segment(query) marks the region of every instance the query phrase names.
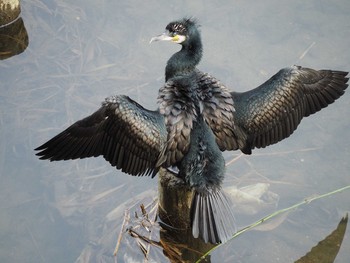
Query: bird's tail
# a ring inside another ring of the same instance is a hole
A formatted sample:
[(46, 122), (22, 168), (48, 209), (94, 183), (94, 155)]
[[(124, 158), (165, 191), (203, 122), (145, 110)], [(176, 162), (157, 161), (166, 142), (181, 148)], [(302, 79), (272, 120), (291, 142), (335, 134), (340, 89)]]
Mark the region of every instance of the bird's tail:
[(210, 189), (209, 191), (201, 192), (195, 191), (192, 201), (191, 210), (191, 215), (192, 233), (195, 238), (201, 238), (205, 243), (209, 242), (213, 244), (222, 243), (226, 242), (230, 238), (231, 238), (236, 231), (235, 222), (232, 210), (232, 207), (228, 199), (222, 189)]

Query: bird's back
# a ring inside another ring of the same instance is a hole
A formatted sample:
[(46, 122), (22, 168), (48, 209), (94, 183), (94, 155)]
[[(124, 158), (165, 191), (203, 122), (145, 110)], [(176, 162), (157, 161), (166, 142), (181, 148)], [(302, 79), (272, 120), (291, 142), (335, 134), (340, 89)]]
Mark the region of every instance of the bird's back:
[(221, 152), (216, 143), (214, 134), (201, 115), (193, 122), (193, 127), (191, 132), (189, 149), (187, 153), (180, 163), (179, 167), (180, 171), (180, 174), (189, 185), (200, 191), (206, 192), (208, 188), (219, 188), (224, 177), (225, 169), (225, 162)]

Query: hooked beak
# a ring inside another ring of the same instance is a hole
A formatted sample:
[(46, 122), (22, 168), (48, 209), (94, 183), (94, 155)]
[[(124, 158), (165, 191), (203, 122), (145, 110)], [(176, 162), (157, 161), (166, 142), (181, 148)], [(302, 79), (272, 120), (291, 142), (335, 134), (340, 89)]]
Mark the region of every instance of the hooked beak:
[(155, 37), (152, 37), (149, 43), (155, 42), (158, 41), (172, 41), (173, 39), (174, 38), (170, 36), (166, 33), (164, 33), (160, 35)]

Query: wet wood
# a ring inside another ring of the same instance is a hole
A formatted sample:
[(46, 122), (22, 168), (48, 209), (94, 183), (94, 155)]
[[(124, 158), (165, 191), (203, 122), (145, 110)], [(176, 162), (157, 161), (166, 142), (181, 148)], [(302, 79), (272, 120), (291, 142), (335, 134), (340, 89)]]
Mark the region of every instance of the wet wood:
[(18, 18), (14, 22), (2, 27), (0, 25), (0, 60), (6, 59), (18, 54), (22, 53), (27, 47), (29, 42), (28, 35), (23, 22), (22, 18)]
[(12, 22), (13, 21), (19, 16), (20, 12), (20, 4), (19, 0), (0, 0), (0, 26), (5, 25)]
[[(202, 255), (213, 247), (213, 245), (208, 243), (204, 243), (201, 239), (192, 237), (190, 210), (193, 192), (188, 186), (184, 184), (183, 180), (177, 177), (165, 169), (161, 169), (159, 173), (158, 186), (159, 203), (158, 212), (160, 220), (164, 223), (163, 228), (160, 234), (161, 241), (163, 245), (164, 252), (172, 262), (194, 262)], [(209, 257), (208, 256), (204, 262), (210, 262), (210, 255)]]
[(189, 187), (184, 184), (183, 180), (177, 177), (171, 173), (164, 169), (162, 169), (159, 174), (159, 178), (158, 183), (159, 187), (158, 191), (159, 195), (159, 215), (165, 223), (176, 226), (179, 228), (188, 228), (190, 225), (190, 209), (192, 197), (192, 191)]

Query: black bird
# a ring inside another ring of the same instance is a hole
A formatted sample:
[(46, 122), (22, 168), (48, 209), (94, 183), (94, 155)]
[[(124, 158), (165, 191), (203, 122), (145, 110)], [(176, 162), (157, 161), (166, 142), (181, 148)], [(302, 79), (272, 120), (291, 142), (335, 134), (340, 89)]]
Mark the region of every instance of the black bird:
[(262, 148), (280, 141), (290, 136), (298, 126), (302, 118), (310, 115), (326, 107), (340, 97), (348, 86), (347, 72), (330, 70), (315, 70), (298, 66), (294, 66), (282, 69), (267, 81), (255, 89), (244, 92), (231, 92), (217, 79), (195, 68), (202, 58), (202, 44), (197, 22), (193, 19), (184, 19), (167, 24), (165, 33), (151, 39), (151, 41), (169, 41), (180, 44), (182, 48), (169, 59), (165, 71), (166, 80), (193, 70), (199, 88), (198, 92), (203, 104), (203, 114), (207, 123), (214, 132), (217, 144), (222, 151), (239, 149), (246, 154), (251, 154), (253, 148)]
[(191, 207), (191, 213), (192, 233), (195, 238), (199, 237), (206, 242), (216, 243), (220, 242), (224, 242), (230, 238), (235, 232), (235, 225), (231, 202), (227, 198), (221, 186), (225, 173), (225, 162), (221, 152), (215, 141), (214, 135), (212, 131), (206, 123), (202, 115), (198, 115), (197, 119), (193, 123), (193, 127), (190, 136), (191, 142), (187, 153), (178, 165), (179, 171), (179, 175), (191, 188), (195, 189)]
[[(214, 147), (211, 141), (215, 138), (220, 151), (238, 149), (249, 155), (252, 149), (264, 147), (277, 142), (289, 136), (296, 129), (302, 118), (314, 113), (332, 103), (343, 94), (347, 86), (347, 72), (324, 70), (319, 71), (295, 66), (290, 68), (283, 69), (266, 82), (257, 88), (243, 93), (231, 92), (216, 79), (196, 69), (202, 55), (202, 45), (197, 23), (192, 19), (183, 19), (167, 24), (166, 33), (151, 40), (169, 40), (179, 44), (183, 47), (169, 59), (166, 67), (165, 84), (159, 91), (158, 101), (159, 107), (155, 112), (148, 110), (126, 96), (119, 95), (107, 98), (99, 110), (84, 119), (77, 122), (38, 148), (38, 156), (52, 161), (102, 156), (114, 166), (126, 173), (134, 175), (155, 175), (160, 167), (168, 167), (174, 165), (180, 166), (180, 175), (200, 193), (202, 189), (207, 189), (207, 193), (212, 196), (208, 200), (223, 208), (228, 208), (217, 193), (222, 181), (223, 169), (217, 171), (213, 167), (221, 162), (219, 157), (208, 158), (212, 164), (204, 169), (202, 174), (197, 170), (187, 170), (195, 156), (199, 158), (207, 157), (204, 149)], [(218, 235), (209, 235), (209, 229), (204, 226), (212, 221), (210, 216), (202, 221), (195, 221), (199, 217), (193, 216), (193, 233), (213, 243), (224, 242), (228, 235), (222, 232), (220, 227), (214, 225), (211, 229), (218, 231)], [(198, 140), (201, 129), (206, 136)], [(203, 212), (200, 216), (208, 216)], [(201, 165), (208, 162), (201, 161)], [(209, 135), (210, 129), (213, 135)], [(215, 171), (213, 175), (209, 171)]]
[(215, 141), (214, 135), (201, 114), (202, 107), (197, 92), (198, 88), (194, 73), (189, 72), (180, 76), (175, 76), (168, 80), (159, 92), (159, 109), (155, 111), (149, 111), (126, 96), (120, 95), (107, 98), (100, 109), (91, 115), (77, 122), (35, 150), (41, 151), (36, 154), (42, 158), (52, 161), (102, 156), (114, 166), (126, 173), (134, 175), (155, 175), (161, 167), (179, 166), (180, 170), (179, 175), (194, 191), (191, 209), (192, 231), (195, 238), (199, 237), (206, 242), (217, 243), (224, 242), (234, 234), (235, 228), (234, 219), (231, 206), (221, 187), (225, 170), (223, 156)]
[[(225, 162), (221, 151), (216, 143), (214, 134), (210, 128), (206, 123), (202, 114), (202, 103), (197, 95), (198, 88), (195, 76), (193, 72), (189, 73), (187, 72), (178, 76), (174, 76), (170, 79), (177, 91), (182, 91), (181, 100), (190, 95), (190, 100), (184, 103), (183, 106), (192, 105), (192, 110), (194, 114), (194, 119), (192, 116), (192, 126), (189, 137), (189, 144), (184, 156), (174, 164), (179, 168), (178, 176), (184, 180), (187, 185), (194, 189), (194, 194), (192, 200), (190, 217), (191, 216), (192, 233), (195, 238), (199, 237), (206, 242), (217, 243), (227, 241), (235, 232), (235, 226), (232, 205), (227, 197), (221, 187), (225, 172)], [(166, 105), (170, 105), (179, 99), (170, 94), (162, 89), (159, 98)], [(174, 122), (177, 118), (170, 117), (165, 119)], [(174, 133), (169, 131), (168, 136)]]

